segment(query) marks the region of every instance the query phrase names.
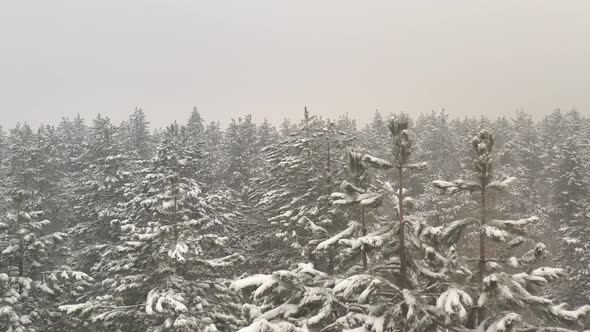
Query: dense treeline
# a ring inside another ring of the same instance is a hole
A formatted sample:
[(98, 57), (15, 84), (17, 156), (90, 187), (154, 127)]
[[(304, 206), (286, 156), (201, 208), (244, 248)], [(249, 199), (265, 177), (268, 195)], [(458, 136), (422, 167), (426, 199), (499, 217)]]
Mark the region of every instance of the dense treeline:
[(575, 111), (555, 111), (536, 123), (528, 113), (516, 112), (511, 118), (452, 118), (443, 111), (423, 114), (413, 120), (404, 114), (384, 115), (376, 111), (371, 122), (363, 127), (347, 116), (324, 120), (305, 109), (301, 120), (285, 120), (278, 128), (266, 121), (255, 123), (251, 116), (232, 120), (225, 129), (217, 122), (206, 123), (196, 108), (183, 124), (175, 122), (165, 129), (151, 130), (143, 110), (137, 108), (125, 123), (115, 124), (107, 117), (63, 119), (57, 126), (43, 125), (35, 129), (24, 123), (0, 133), (0, 328), (4, 331), (357, 331), (567, 331), (590, 327), (585, 317), (590, 311), (590, 216), (589, 205), (590, 119)]

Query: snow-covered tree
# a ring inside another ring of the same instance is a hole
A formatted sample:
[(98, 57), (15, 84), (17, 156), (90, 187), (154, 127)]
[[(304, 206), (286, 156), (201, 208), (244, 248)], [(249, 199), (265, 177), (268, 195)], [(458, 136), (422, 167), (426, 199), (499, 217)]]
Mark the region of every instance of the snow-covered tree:
[(347, 213), (344, 217), (353, 218), (358, 218), (359, 223), (352, 221), (347, 229), (339, 233), (338, 237), (333, 237), (325, 241), (320, 242), (314, 251), (322, 251), (334, 246), (342, 239), (351, 237), (352, 233), (359, 233), (356, 241), (343, 240), (348, 246), (347, 250), (341, 252), (345, 258), (352, 257), (361, 256), (362, 266), (363, 270), (368, 270), (368, 253), (372, 248), (374, 238), (367, 237), (369, 228), (367, 218), (367, 209), (375, 208), (381, 205), (385, 194), (382, 192), (374, 192), (369, 190), (369, 182), (368, 167), (363, 160), (364, 155), (358, 151), (348, 150), (348, 169), (350, 176), (351, 182), (345, 181), (341, 182), (341, 192), (336, 192), (331, 194), (333, 205), (342, 208), (344, 207), (353, 206), (359, 213)]
[(298, 264), (293, 270), (279, 270), (267, 275), (257, 274), (238, 279), (231, 284), (232, 289), (243, 294), (248, 303), (243, 306), (246, 318), (251, 324), (243, 329), (238, 332), (301, 332), (318, 331), (334, 322), (337, 316), (335, 313), (344, 309), (342, 305), (334, 296), (330, 285), (334, 282), (326, 273), (316, 270), (311, 263), (306, 264)]
[(337, 128), (334, 122), (321, 120), (309, 115), (307, 109), (298, 130), (286, 138), (271, 145), (263, 150), (266, 160), (265, 172), (257, 179), (250, 199), (256, 203), (255, 207), (267, 222), (254, 226), (265, 233), (259, 233), (254, 241), (263, 247), (261, 254), (271, 254), (271, 261), (286, 265), (298, 259), (303, 254), (312, 260), (313, 246), (308, 247), (309, 242), (327, 237), (327, 229), (338, 229), (328, 213), (331, 207), (329, 197), (341, 178), (344, 150), (349, 142), (348, 135)]
[[(539, 222), (539, 218), (533, 217), (518, 219), (501, 219), (496, 216), (495, 207), (491, 204), (497, 201), (516, 179), (512, 177), (504, 178), (495, 178), (494, 154), (495, 138), (489, 131), (483, 130), (472, 139), (472, 147), (475, 153), (473, 164), (474, 180), (435, 181), (434, 185), (445, 193), (452, 194), (465, 193), (467, 198), (471, 197), (479, 210), (477, 214), (447, 223), (441, 228), (438, 237), (440, 241), (450, 244), (456, 243), (461, 239), (465, 229), (474, 228), (479, 240), (479, 257), (458, 256), (458, 262), (467, 272), (463, 281), (458, 281), (454, 287), (464, 293), (461, 298), (464, 305), (459, 313), (467, 327), (477, 327), (483, 331), (503, 331), (535, 328), (549, 323), (552, 318), (565, 323), (574, 323), (582, 317), (590, 312), (590, 306), (584, 306), (577, 309), (569, 310), (566, 304), (555, 303), (549, 298), (543, 296), (542, 288), (564, 274), (564, 269), (549, 267), (538, 267), (538, 263), (548, 255), (546, 246), (539, 242), (521, 256), (511, 250), (522, 244), (527, 242), (525, 237), (528, 226)], [(531, 323), (525, 323), (525, 312), (541, 318)], [(443, 306), (448, 315), (456, 310), (457, 306)], [(471, 261), (477, 262), (474, 272), (468, 272), (468, 266)], [(542, 331), (555, 331), (552, 329), (538, 328)], [(493, 245), (487, 241), (497, 242), (498, 247)]]
[(391, 139), (392, 161), (365, 155), (362, 159), (363, 163), (387, 171), (389, 176), (393, 176), (394, 182), (385, 183), (380, 193), (372, 193), (364, 203), (373, 204), (383, 199), (380, 195), (387, 195), (383, 205), (394, 211), (387, 222), (377, 225), (373, 231), (357, 239), (349, 239), (351, 233), (342, 232), (317, 246), (328, 245), (335, 242), (344, 247), (357, 247), (364, 245), (371, 247), (373, 259), (367, 271), (351, 270), (336, 281), (333, 291), (334, 296), (347, 307), (347, 311), (324, 331), (437, 331), (448, 326), (456, 326), (457, 322), (449, 321), (437, 300), (437, 296), (443, 304), (447, 301), (457, 308), (462, 302), (452, 302), (461, 297), (461, 292), (448, 288), (446, 281), (456, 273), (461, 273), (452, 259), (445, 257), (449, 248), (436, 240), (440, 228), (431, 227), (427, 222), (408, 213), (414, 205), (413, 199), (409, 197), (408, 180), (413, 173), (424, 170), (427, 165), (423, 162), (413, 162), (411, 158), (412, 146), (411, 122), (405, 113), (392, 118), (388, 123)]
[(411, 121), (407, 115), (403, 113), (395, 117), (392, 117), (388, 123), (388, 128), (391, 135), (391, 144), (392, 162), (370, 156), (365, 156), (364, 161), (373, 167), (380, 169), (393, 169), (396, 183), (397, 189), (393, 191), (393, 201), (395, 208), (397, 220), (399, 224), (398, 237), (399, 244), (398, 254), (400, 266), (399, 281), (400, 288), (403, 289), (410, 286), (408, 278), (408, 266), (406, 238), (406, 221), (405, 216), (407, 207), (412, 205), (413, 201), (411, 197), (406, 196), (406, 183), (407, 179), (413, 172), (420, 171), (426, 168), (426, 163), (422, 162), (416, 163), (411, 163), (412, 145), (412, 141), (410, 129)]
[[(377, 206), (383, 199), (384, 207), (396, 211), (385, 223), (374, 225), (366, 235), (356, 236), (364, 227), (358, 222), (351, 222), (348, 227), (326, 239), (328, 231), (314, 224), (320, 243), (314, 240), (316, 252), (337, 248), (345, 255), (353, 253), (362, 254), (366, 248), (371, 250), (371, 261), (366, 267), (348, 269), (337, 275), (329, 276), (323, 272), (320, 278), (305, 279), (299, 275), (293, 276), (287, 271), (278, 271), (271, 275), (246, 277), (235, 282), (234, 287), (239, 289), (252, 287), (251, 291), (256, 317), (245, 331), (278, 331), (282, 328), (295, 331), (319, 330), (326, 331), (433, 331), (448, 326), (458, 326), (453, 321), (445, 322), (448, 318), (441, 306), (448, 302), (451, 307), (468, 302), (453, 302), (463, 296), (461, 291), (446, 288), (446, 281), (456, 268), (454, 261), (444, 257), (435, 242), (439, 230), (405, 213), (412, 203), (402, 183), (411, 173), (424, 169), (425, 163), (410, 163), (410, 119), (402, 114), (389, 122), (395, 163), (367, 155), (350, 154), (349, 159), (355, 184), (342, 182), (343, 192), (334, 194), (334, 202), (337, 206), (348, 205)], [(384, 184), (379, 193), (362, 190), (366, 169), (369, 165), (376, 168), (395, 171), (395, 185), (402, 184), (401, 190), (394, 189), (392, 183)], [(401, 274), (400, 243), (404, 243), (406, 274)], [(298, 289), (297, 296), (284, 293), (281, 289)], [(321, 317), (322, 326), (318, 329), (317, 324), (317, 316)], [(281, 288), (278, 279), (289, 281)], [(438, 296), (442, 296), (441, 304), (436, 303)], [(310, 298), (314, 300), (310, 311)], [(402, 231), (401, 222), (406, 226)], [(247, 311), (253, 307), (246, 306)], [(291, 283), (299, 285), (295, 288)]]
[(297, 125), (292, 123), (290, 119), (285, 118), (281, 123), (280, 128), (280, 133), (283, 138), (285, 138), (289, 136), (289, 135), (298, 131)]
[(563, 246), (562, 263), (571, 272), (568, 278), (568, 287), (564, 298), (576, 303), (590, 303), (590, 293), (588, 289), (590, 282), (590, 207), (588, 199), (590, 194), (590, 185), (588, 181), (587, 164), (583, 159), (578, 142), (570, 137), (563, 146), (562, 156), (559, 162), (559, 169), (561, 173), (554, 182), (555, 190), (554, 196), (556, 207), (556, 216)]
[(279, 139), (279, 135), (274, 126), (265, 118), (263, 122), (258, 126), (257, 145), (257, 149), (262, 149), (270, 145), (278, 139)]
[(219, 122), (210, 122), (205, 129), (205, 140), (204, 149), (206, 153), (203, 160), (203, 164), (205, 169), (204, 180), (208, 187), (216, 187), (221, 184), (225, 184), (225, 170), (227, 161), (227, 157), (224, 152), (224, 135)]
[(125, 135), (126, 147), (125, 145), (126, 154), (132, 159), (137, 159), (144, 160), (149, 158), (153, 155), (152, 139), (149, 130), (149, 123), (142, 108), (136, 108), (134, 112), (130, 116), (127, 125)]
[(99, 261), (93, 269), (105, 276), (98, 291), (93, 292), (87, 302), (62, 306), (62, 310), (71, 314), (76, 313), (88, 324), (94, 324), (102, 330), (146, 331), (235, 331), (241, 324), (240, 311), (220, 272), (243, 260), (242, 256), (237, 253), (230, 254), (225, 252), (232, 221), (236, 216), (236, 212), (228, 210), (230, 199), (225, 192), (203, 191), (195, 172), (195, 167), (202, 155), (189, 143), (185, 132), (176, 123), (168, 128), (165, 138), (158, 148), (158, 155), (139, 173), (144, 177), (133, 190), (134, 194), (125, 206), (125, 214), (112, 222), (120, 226), (122, 233), (119, 244), (105, 248)]
[(588, 267), (588, 257), (590, 250), (588, 239), (590, 239), (589, 213), (590, 177), (586, 166), (588, 162), (588, 145), (589, 139), (579, 112), (574, 110), (564, 114), (562, 125), (569, 129), (567, 133), (562, 133), (562, 140), (553, 142), (553, 153), (554, 159), (547, 173), (551, 178), (552, 199), (553, 207), (551, 214), (556, 228), (559, 232), (562, 251), (560, 262), (561, 266), (568, 269), (569, 273), (567, 287), (564, 291), (563, 298), (577, 304), (590, 303), (590, 294), (588, 290), (590, 271)]
[(418, 160), (427, 160), (432, 166), (422, 172), (420, 177), (416, 178), (412, 185), (418, 204), (416, 212), (422, 218), (437, 226), (443, 216), (458, 215), (462, 212), (462, 206), (457, 206), (452, 199), (441, 199), (437, 191), (431, 184), (433, 180), (440, 179), (451, 180), (461, 166), (461, 159), (458, 152), (461, 145), (456, 132), (456, 124), (451, 121), (448, 113), (443, 111), (424, 114), (417, 118), (415, 129), (416, 142), (415, 155)]
[[(92, 267), (99, 258), (101, 253), (107, 246), (116, 244), (121, 234), (120, 228), (116, 221), (125, 218), (125, 205), (133, 195), (134, 167), (128, 155), (124, 153), (126, 142), (118, 138), (127, 135), (111, 124), (108, 118), (98, 117), (90, 131), (89, 145), (83, 159), (85, 165), (75, 178), (76, 181), (70, 184), (71, 196), (69, 200), (73, 205), (73, 216), (69, 232), (72, 236), (73, 246), (76, 251), (76, 267), (85, 272), (90, 273)], [(132, 158), (141, 158), (138, 154), (132, 153)], [(100, 279), (95, 270), (94, 277)]]
[(0, 172), (4, 172), (7, 162), (8, 153), (7, 149), (6, 134), (2, 126), (0, 126)]
[(361, 137), (363, 149), (370, 152), (374, 155), (379, 156), (385, 156), (389, 154), (389, 147), (390, 143), (389, 136), (389, 131), (387, 127), (387, 121), (384, 119), (382, 114), (377, 110), (373, 115), (372, 121), (363, 128)]
[(35, 190), (35, 182), (36, 176), (40, 173), (33, 161), (35, 158), (37, 151), (34, 145), (35, 136), (30, 126), (26, 124), (18, 124), (15, 128), (11, 130), (8, 145), (10, 157), (9, 161), (8, 176), (13, 187), (28, 191), (30, 193)]
[(39, 331), (62, 331), (69, 327), (67, 318), (58, 311), (58, 306), (64, 302), (77, 299), (93, 280), (86, 274), (74, 271), (60, 264), (63, 260), (59, 256), (68, 254), (68, 250), (61, 245), (67, 234), (47, 231), (50, 221), (44, 218), (44, 211), (32, 210), (29, 193), (23, 190), (12, 190), (10, 193), (8, 211), (0, 222), (0, 326), (4, 331), (34, 332)]
[(192, 111), (186, 126), (187, 134), (189, 140), (191, 144), (199, 145), (204, 143), (205, 128), (204, 121), (200, 113), (195, 106)]
[(225, 152), (227, 157), (226, 174), (227, 184), (233, 189), (243, 194), (245, 199), (250, 188), (249, 178), (251, 178), (255, 168), (258, 151), (256, 149), (256, 145), (257, 129), (256, 125), (252, 120), (252, 116), (249, 115), (243, 118), (232, 119), (225, 133)]
[(81, 156), (84, 152), (88, 137), (87, 132), (88, 129), (83, 118), (79, 115), (72, 120), (64, 117), (57, 128), (59, 139), (59, 149), (64, 158), (64, 170), (70, 178), (74, 178), (76, 172), (80, 171), (81, 167)]

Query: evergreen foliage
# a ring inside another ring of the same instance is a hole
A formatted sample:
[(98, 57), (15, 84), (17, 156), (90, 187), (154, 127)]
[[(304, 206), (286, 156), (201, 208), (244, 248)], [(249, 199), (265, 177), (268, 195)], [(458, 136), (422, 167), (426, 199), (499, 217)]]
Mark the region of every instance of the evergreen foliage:
[(87, 122), (79, 116), (61, 119), (57, 126), (20, 124), (0, 131), (0, 331), (62, 331), (343, 332), (479, 332), (578, 331), (590, 328), (590, 278), (588, 266), (590, 235), (589, 187), (590, 118), (575, 110), (567, 112), (557, 110), (538, 122), (523, 111), (495, 119), (480, 117), (453, 118), (444, 111), (422, 114), (414, 120), (404, 113), (385, 118), (379, 111), (362, 127), (347, 114), (327, 120), (304, 109), (301, 121), (284, 120), (279, 126), (244, 115), (226, 124), (207, 122), (194, 107), (186, 123), (151, 129), (145, 112), (138, 107), (119, 125), (101, 114)]

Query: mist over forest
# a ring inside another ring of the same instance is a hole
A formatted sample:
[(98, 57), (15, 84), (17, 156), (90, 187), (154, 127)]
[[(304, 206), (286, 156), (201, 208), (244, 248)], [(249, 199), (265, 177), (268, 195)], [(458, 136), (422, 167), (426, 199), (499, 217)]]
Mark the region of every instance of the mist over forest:
[(509, 117), (490, 118), (483, 116), (454, 118), (442, 110), (418, 115), (373, 113), (371, 122), (363, 126), (346, 114), (328, 120), (305, 108), (299, 118), (286, 119), (279, 125), (253, 121), (251, 116), (232, 119), (227, 126), (205, 120), (196, 108), (165, 128), (154, 129), (140, 107), (120, 124), (105, 116), (64, 118), (51, 125), (32, 127), (24, 123), (0, 130), (0, 330), (10, 332), (62, 331), (162, 332), (166, 331), (241, 332), (388, 332), (399, 331), (472, 332), (580, 331), (590, 328), (590, 173), (590, 118), (575, 110), (557, 110), (539, 120), (520, 110)]

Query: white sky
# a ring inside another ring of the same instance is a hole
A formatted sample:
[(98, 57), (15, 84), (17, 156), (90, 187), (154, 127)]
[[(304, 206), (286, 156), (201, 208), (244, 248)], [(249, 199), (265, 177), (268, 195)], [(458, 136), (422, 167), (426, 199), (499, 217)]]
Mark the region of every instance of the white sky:
[(314, 113), (329, 117), (346, 112), (365, 122), (377, 108), (385, 113), (403, 110), (413, 115), (443, 108), (453, 115), (478, 114), (512, 114), (516, 108), (541, 116), (558, 107), (567, 110), (575, 107), (585, 114), (590, 113), (590, 1), (521, 0), (517, 1), (441, 0), (398, 1), (298, 0), (209, 0), (103, 0), (97, 1), (67, 0), (0, 0), (0, 124), (11, 126), (19, 120), (31, 123), (57, 123), (61, 117), (80, 113), (88, 119), (100, 112), (118, 121), (125, 119), (135, 106), (142, 106), (154, 126), (163, 126), (174, 120), (186, 121), (193, 106), (198, 106), (206, 120), (219, 120), (225, 123), (231, 118), (250, 113), (258, 120), (266, 117), (276, 123), (284, 117), (300, 118), (304, 104)]

